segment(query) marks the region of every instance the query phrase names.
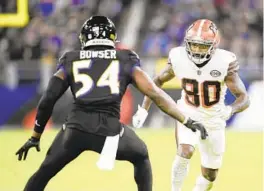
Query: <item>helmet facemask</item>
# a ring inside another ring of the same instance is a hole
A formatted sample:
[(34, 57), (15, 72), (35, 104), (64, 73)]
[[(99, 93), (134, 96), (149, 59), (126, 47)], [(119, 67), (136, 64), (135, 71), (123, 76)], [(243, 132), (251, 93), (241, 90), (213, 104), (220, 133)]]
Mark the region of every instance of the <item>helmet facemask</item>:
[(215, 50), (214, 43), (209, 41), (208, 42), (204, 41), (196, 40), (192, 40), (187, 38), (185, 39), (186, 49), (187, 53), (190, 60), (197, 64), (197, 65), (202, 64), (207, 61), (211, 59), (212, 55), (213, 54)]

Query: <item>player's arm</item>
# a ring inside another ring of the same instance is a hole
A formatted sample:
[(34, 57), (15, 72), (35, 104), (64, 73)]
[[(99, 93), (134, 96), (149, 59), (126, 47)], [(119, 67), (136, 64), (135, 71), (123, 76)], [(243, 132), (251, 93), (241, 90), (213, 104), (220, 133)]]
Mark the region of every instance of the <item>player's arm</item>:
[[(163, 87), (162, 86), (164, 83), (169, 81), (175, 77), (174, 70), (173, 72), (172, 65), (169, 63), (163, 71), (156, 76), (155, 76), (153, 80), (155, 84), (159, 87)], [(146, 96), (145, 96), (141, 107), (145, 109), (145, 110), (149, 110), (150, 107), (152, 102), (150, 98)]]
[(46, 90), (42, 96), (38, 104), (37, 110), (37, 114), (35, 120), (35, 124), (33, 133), (32, 137), (35, 138), (40, 138), (48, 121), (51, 116), (53, 109), (54, 106), (57, 101), (64, 93), (68, 88), (69, 86), (67, 78), (67, 72), (65, 67), (67, 62), (67, 52), (66, 52), (59, 58), (57, 66), (57, 71), (50, 80), (48, 86)]
[(232, 114), (236, 113), (241, 112), (248, 108), (250, 104), (250, 101), (245, 87), (237, 72), (238, 68), (238, 65), (236, 60), (235, 62), (231, 63), (229, 68), (228, 73), (225, 79), (225, 82), (227, 86), (231, 92), (236, 98), (236, 99), (233, 104), (230, 105), (232, 109)]
[(132, 76), (135, 83), (137, 87), (142, 93), (148, 97), (163, 111), (168, 114), (182, 123), (186, 120), (185, 116), (177, 109), (177, 106), (173, 99), (166, 93), (161, 89), (151, 80), (147, 74), (138, 67), (134, 67), (133, 75)]
[(37, 112), (33, 134), (32, 136), (37, 138), (41, 138), (40, 137), (45, 128), (46, 124), (51, 116), (54, 106), (57, 101), (64, 93), (68, 88), (69, 87), (64, 71), (60, 68), (53, 76), (50, 80), (48, 86), (46, 90), (42, 96), (38, 104), (37, 111)]
[(175, 119), (179, 121), (189, 128), (193, 131), (199, 130), (201, 133), (201, 139), (205, 139), (207, 135), (207, 133), (203, 125), (198, 123), (187, 117), (182, 114), (178, 109), (177, 105), (171, 97), (161, 89), (155, 85), (155, 84), (148, 76), (145, 72), (140, 69), (140, 67), (136, 66), (133, 71), (132, 75), (133, 81), (134, 79), (135, 84), (140, 91), (147, 96), (163, 111)]
[(47, 88), (40, 100), (38, 105), (37, 112), (34, 129), (32, 136), (16, 153), (17, 156), (18, 154), (18, 160), (24, 159), (25, 160), (27, 156), (27, 154), (30, 148), (35, 147), (37, 151), (40, 151), (39, 142), (40, 138), (45, 127), (47, 122), (51, 116), (53, 109), (54, 106), (57, 101), (63, 94), (68, 88), (69, 86), (64, 72), (63, 69), (59, 69), (50, 80)]

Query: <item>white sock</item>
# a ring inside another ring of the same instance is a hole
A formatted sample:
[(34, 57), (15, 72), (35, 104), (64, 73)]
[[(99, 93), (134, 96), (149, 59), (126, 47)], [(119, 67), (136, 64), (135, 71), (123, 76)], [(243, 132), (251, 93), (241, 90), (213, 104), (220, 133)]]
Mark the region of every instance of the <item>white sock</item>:
[(205, 178), (201, 175), (197, 178), (196, 183), (196, 184), (193, 190), (194, 191), (207, 191), (211, 190), (211, 189), (213, 186), (213, 182), (211, 182)]
[(187, 159), (177, 155), (174, 160), (172, 165), (171, 178), (171, 191), (180, 191), (184, 180), (187, 175), (188, 172), (189, 162), (190, 159)]

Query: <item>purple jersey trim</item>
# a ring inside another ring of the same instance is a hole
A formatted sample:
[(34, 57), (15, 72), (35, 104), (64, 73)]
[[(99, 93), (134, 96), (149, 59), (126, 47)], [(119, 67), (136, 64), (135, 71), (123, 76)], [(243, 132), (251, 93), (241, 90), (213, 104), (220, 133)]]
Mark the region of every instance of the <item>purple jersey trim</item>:
[(58, 65), (56, 69), (57, 71), (61, 69), (63, 70), (65, 76), (67, 76), (67, 72), (65, 66), (63, 64), (59, 64), (61, 65)]

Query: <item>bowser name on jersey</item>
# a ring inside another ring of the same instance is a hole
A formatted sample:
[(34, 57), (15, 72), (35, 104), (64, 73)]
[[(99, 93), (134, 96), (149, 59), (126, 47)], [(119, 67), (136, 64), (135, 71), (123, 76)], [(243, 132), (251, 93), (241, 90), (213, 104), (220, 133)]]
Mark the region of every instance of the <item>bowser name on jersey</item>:
[(116, 50), (106, 50), (90, 51), (89, 51), (84, 50), (80, 51), (80, 59), (86, 59), (97, 58), (112, 59), (116, 59)]

